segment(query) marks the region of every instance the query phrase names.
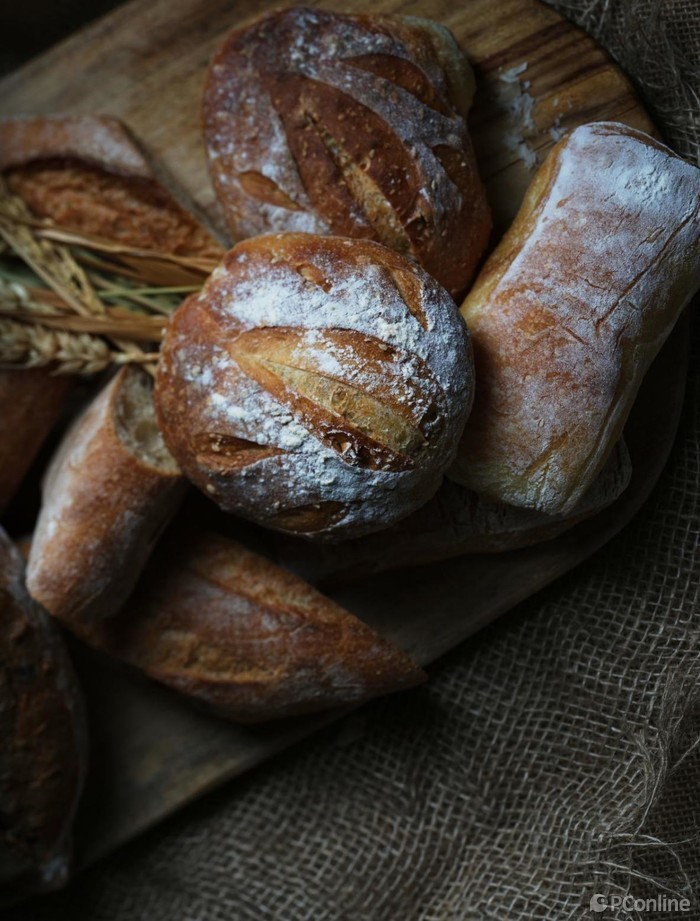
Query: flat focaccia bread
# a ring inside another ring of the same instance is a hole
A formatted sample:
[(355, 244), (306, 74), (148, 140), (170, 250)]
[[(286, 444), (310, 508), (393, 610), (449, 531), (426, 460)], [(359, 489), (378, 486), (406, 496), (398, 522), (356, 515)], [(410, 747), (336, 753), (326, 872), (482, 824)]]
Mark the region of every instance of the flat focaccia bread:
[(463, 293), (486, 246), (492, 222), (465, 121), (475, 86), (471, 69), (449, 30), (436, 23), (412, 17), (373, 15), (344, 15), (302, 7), (276, 11), (230, 34), (213, 59), (203, 93), (204, 133), (212, 178), (233, 237), (239, 239), (271, 231), (301, 231), (377, 240), (406, 256), (412, 256), (456, 298)]
[(594, 123), (576, 128), (555, 147), (531, 184), (517, 218), (483, 269), (461, 309), (473, 338), (476, 372), (476, 399), (450, 477), (489, 498), (554, 514), (569, 512), (589, 488), (619, 437), (645, 372), (700, 282), (700, 172), (653, 138), (618, 123)]

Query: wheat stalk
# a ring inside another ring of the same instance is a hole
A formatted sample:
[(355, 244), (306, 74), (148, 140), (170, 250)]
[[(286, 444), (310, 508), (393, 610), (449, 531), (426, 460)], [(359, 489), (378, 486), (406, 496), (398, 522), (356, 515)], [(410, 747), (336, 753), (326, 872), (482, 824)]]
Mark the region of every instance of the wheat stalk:
[(121, 307), (107, 307), (104, 315), (86, 317), (66, 314), (63, 304), (55, 302), (52, 292), (30, 288), (17, 282), (4, 280), (0, 276), (0, 317), (28, 323), (39, 323), (44, 326), (61, 330), (104, 336), (116, 336), (123, 340), (132, 340), (136, 342), (159, 342), (167, 321), (160, 315), (153, 316), (135, 312)]
[(85, 315), (102, 313), (102, 307), (84, 270), (78, 265), (65, 245), (37, 237), (32, 227), (32, 215), (23, 200), (10, 192), (4, 179), (0, 175), (0, 235), (21, 259), (28, 264), (47, 285), (61, 296), (78, 314)]
[[(107, 316), (107, 309), (97, 294), (85, 269), (77, 263), (68, 245), (39, 236), (31, 213), (23, 200), (10, 192), (4, 179), (0, 176), (0, 236), (14, 251), (77, 315), (85, 317)], [(153, 373), (154, 369), (148, 362), (142, 349), (129, 339), (122, 339), (118, 333), (105, 332), (119, 351), (124, 353), (134, 361), (142, 362), (148, 371)]]
[[(22, 199), (13, 195), (0, 175), (0, 258), (12, 253), (23, 261), (24, 271), (12, 270), (5, 259), (0, 264), (0, 366), (29, 367), (56, 362), (60, 373), (94, 373), (110, 363), (138, 362), (154, 374), (156, 354), (144, 351), (137, 343), (160, 341), (166, 320), (184, 296), (198, 290), (216, 263), (213, 259), (184, 257), (135, 248), (66, 229), (35, 219)], [(31, 328), (37, 330), (32, 341)]]
[(158, 355), (142, 353), (138, 356), (112, 351), (104, 340), (94, 335), (47, 328), (37, 323), (26, 323), (0, 318), (0, 368), (18, 369), (51, 366), (55, 374), (67, 374), (91, 375), (100, 372), (112, 364), (121, 364), (133, 362), (153, 363)]

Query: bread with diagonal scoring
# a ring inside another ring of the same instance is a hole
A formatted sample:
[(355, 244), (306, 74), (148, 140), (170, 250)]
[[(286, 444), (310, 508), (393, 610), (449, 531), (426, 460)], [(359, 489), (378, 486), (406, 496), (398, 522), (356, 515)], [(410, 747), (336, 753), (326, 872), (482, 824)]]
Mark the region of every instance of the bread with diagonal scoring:
[(175, 527), (165, 538), (125, 608), (110, 620), (89, 623), (67, 616), (63, 622), (87, 643), (136, 667), (151, 678), (182, 693), (231, 720), (252, 723), (357, 703), (422, 683), (426, 675), (405, 652), (299, 578), (229, 538), (195, 528), (189, 522)]
[(275, 11), (230, 34), (211, 62), (203, 97), (203, 123), (211, 174), (234, 239), (272, 231), (304, 231), (373, 239), (415, 259), (456, 297), (463, 293), (486, 246), (490, 230), (490, 215), (465, 121), (475, 86), (471, 69), (450, 31), (438, 23), (413, 17), (382, 15), (343, 15), (323, 10), (297, 7)]
[(468, 331), (449, 295), (422, 269), (378, 243), (309, 234), (277, 234), (239, 242), (209, 278), (201, 293), (192, 296), (178, 309), (165, 333), (154, 393), (160, 427), (168, 447), (185, 474), (222, 507), (272, 528), (321, 537), (348, 537), (385, 527), (419, 507), (436, 491), (453, 456), (472, 402), (472, 360)]

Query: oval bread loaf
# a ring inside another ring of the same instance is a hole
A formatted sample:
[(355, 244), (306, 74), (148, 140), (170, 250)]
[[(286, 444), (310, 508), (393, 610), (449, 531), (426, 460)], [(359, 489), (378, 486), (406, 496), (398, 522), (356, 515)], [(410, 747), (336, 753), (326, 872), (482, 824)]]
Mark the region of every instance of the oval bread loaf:
[(133, 665), (149, 676), (237, 722), (250, 723), (358, 703), (379, 695), (411, 687), (425, 680), (425, 675), (406, 653), (389, 643), (375, 631), (291, 573), (226, 537), (194, 529), (190, 525), (174, 528), (163, 541), (124, 610), (109, 620), (91, 624), (70, 619), (65, 623), (90, 645)]
[(0, 118), (0, 171), (4, 173), (10, 191), (24, 200), (35, 216), (49, 219), (62, 228), (143, 249), (183, 256), (220, 258), (221, 247), (203, 225), (180, 204), (170, 181), (167, 186), (123, 124), (114, 118), (103, 116), (54, 115)]
[(411, 17), (341, 14), (298, 7), (276, 11), (231, 34), (212, 60), (204, 91), (203, 122), (211, 176), (235, 240), (271, 231), (302, 231), (374, 239), (419, 262), (456, 298), (464, 291), (486, 246), (492, 224), (465, 120), (475, 85), (471, 71), (451, 32), (439, 24)]
[(190, 297), (176, 313), (166, 332), (156, 379), (155, 401), (163, 437), (186, 475), (223, 508), (273, 528), (315, 536), (348, 537), (387, 526), (423, 504), (439, 487), (444, 471), (451, 462), (472, 401), (472, 361), (468, 333), (449, 295), (423, 270), (377, 243), (303, 234), (279, 234), (238, 243), (208, 280), (201, 293)]
[(67, 879), (71, 854), (72, 825), (85, 774), (87, 747), (85, 719), (80, 691), (59, 632), (45, 611), (28, 596), (24, 583), (22, 558), (4, 532), (0, 531), (0, 818), (0, 902), (62, 885)]
[(645, 372), (700, 282), (700, 170), (649, 136), (620, 124), (595, 123), (578, 127), (558, 143), (536, 175), (512, 227), (487, 262), (461, 308), (474, 341), (477, 387), (475, 405), (450, 476), (487, 497), (553, 514), (569, 512), (590, 487), (619, 438)]

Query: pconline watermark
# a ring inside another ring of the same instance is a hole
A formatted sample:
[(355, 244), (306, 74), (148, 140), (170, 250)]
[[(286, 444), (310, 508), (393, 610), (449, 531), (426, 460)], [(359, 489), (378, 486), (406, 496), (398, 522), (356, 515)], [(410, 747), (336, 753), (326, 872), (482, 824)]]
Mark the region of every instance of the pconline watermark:
[(646, 898), (636, 897), (632, 894), (620, 895), (616, 894), (608, 895), (597, 893), (591, 896), (589, 906), (591, 912), (600, 913), (610, 910), (616, 910), (621, 909), (627, 912), (635, 911), (639, 913), (650, 912), (683, 912), (690, 911), (691, 907), (690, 900), (686, 898), (672, 897), (661, 894)]

